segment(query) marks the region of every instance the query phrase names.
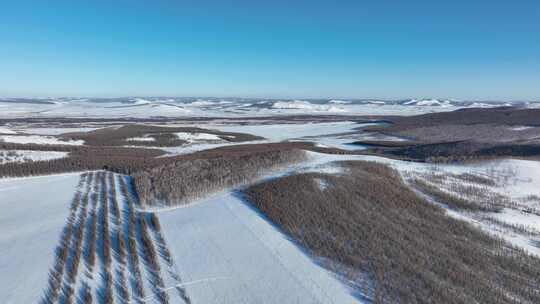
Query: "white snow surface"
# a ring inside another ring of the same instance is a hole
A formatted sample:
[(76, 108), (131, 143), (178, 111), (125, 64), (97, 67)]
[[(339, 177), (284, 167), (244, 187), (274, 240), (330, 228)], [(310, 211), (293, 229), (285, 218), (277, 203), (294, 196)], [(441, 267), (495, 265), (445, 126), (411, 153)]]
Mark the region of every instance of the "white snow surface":
[(349, 132), (353, 131), (354, 128), (364, 126), (369, 124), (362, 125), (351, 121), (344, 121), (342, 122), (313, 123), (293, 124), (268, 124), (246, 125), (211, 125), (210, 128), (217, 129), (224, 132), (235, 132), (248, 133), (253, 135), (260, 136), (275, 142), (291, 139), (298, 139), (309, 136), (311, 137)]
[(146, 141), (148, 142), (155, 141), (155, 138), (151, 137), (134, 137), (130, 138), (127, 138), (126, 141)]
[(2, 230), (0, 234), (0, 297), (3, 303), (9, 304), (30, 303), (37, 303), (42, 295), (47, 283), (49, 269), (54, 260), (53, 254), (68, 215), (69, 204), (75, 191), (79, 178), (79, 173), (36, 177), (5, 179), (0, 179), (0, 222)]
[[(75, 98), (61, 97), (57, 98), (28, 99), (24, 102), (9, 102), (9, 98), (0, 99), (0, 118), (29, 117), (89, 117), (110, 118), (133, 117), (143, 118), (154, 117), (225, 117), (312, 114), (317, 115), (331, 114), (350, 115), (410, 115), (441, 111), (449, 111), (465, 107), (476, 106), (490, 107), (502, 104), (459, 102), (451, 100), (423, 99), (415, 99), (408, 101), (354, 100), (279, 100), (251, 99), (247, 100), (229, 99), (204, 99), (188, 100), (184, 98), (167, 97), (163, 98), (154, 97), (150, 98), (124, 97), (126, 98), (95, 100), (91, 98)], [(530, 103), (529, 107), (537, 107), (538, 103)]]
[(92, 131), (97, 129), (99, 128), (91, 127), (66, 127), (44, 128), (35, 128), (31, 127), (33, 128), (17, 128), (16, 130), (21, 132), (22, 133), (37, 135), (59, 135), (64, 133), (81, 132), (87, 132)]
[(527, 130), (533, 128), (532, 126), (516, 126), (508, 128), (513, 131), (522, 131)]
[(159, 218), (173, 255), (189, 295), (194, 303), (356, 303), (361, 301), (353, 296), (353, 291), (343, 284), (331, 273), (318, 265), (274, 226), (268, 222), (253, 208), (232, 192), (227, 192), (198, 202), (186, 207), (160, 212)]
[(344, 108), (333, 105), (329, 105), (313, 104), (307, 101), (299, 100), (295, 100), (293, 101), (281, 101), (275, 102), (272, 106), (273, 109), (287, 109), (306, 110), (316, 112), (330, 112), (334, 113), (347, 112)]
[(512, 224), (518, 225), (522, 225), (530, 229), (540, 232), (540, 217), (535, 215), (518, 211), (519, 210), (505, 208), (502, 212), (490, 214), (493, 217), (499, 220)]
[(179, 132), (174, 134), (181, 140), (184, 140), (189, 142), (206, 141), (218, 141), (222, 140), (218, 135), (206, 133), (186, 132)]
[(6, 127), (4, 127), (0, 126), (0, 134), (15, 134), (18, 133)]
[(33, 135), (0, 135), (0, 142), (4, 141), (4, 142), (24, 144), (39, 144), (62, 145), (83, 145), (85, 141), (81, 140), (60, 140), (59, 138), (51, 136)]
[(0, 150), (0, 164), (15, 162), (25, 162), (29, 160), (34, 161), (41, 161), (57, 159), (67, 157), (68, 152), (54, 151), (43, 151), (21, 150)]
[(451, 106), (450, 101), (446, 100), (441, 101), (436, 99), (423, 99), (421, 100), (413, 99), (409, 101), (404, 103), (406, 105), (428, 106), (452, 107)]
[(342, 100), (332, 100), (328, 101), (328, 103), (339, 104), (348, 104), (352, 103), (350, 101)]

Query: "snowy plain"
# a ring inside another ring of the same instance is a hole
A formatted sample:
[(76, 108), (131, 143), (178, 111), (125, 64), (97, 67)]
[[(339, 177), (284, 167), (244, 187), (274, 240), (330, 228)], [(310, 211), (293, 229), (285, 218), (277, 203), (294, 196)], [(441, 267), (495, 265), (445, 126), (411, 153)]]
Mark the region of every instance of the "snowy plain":
[(68, 207), (76, 188), (79, 178), (79, 173), (66, 174), (36, 177), (0, 179), (0, 224), (2, 228), (0, 235), (0, 297), (3, 303), (9, 304), (32, 303), (37, 303), (42, 295), (48, 278), (49, 268), (53, 263), (53, 253), (67, 218), (68, 214)]
[(16, 128), (12, 129), (21, 133), (36, 135), (48, 135), (52, 136), (59, 135), (64, 133), (81, 132), (90, 132), (99, 128), (93, 127), (43, 127), (41, 128)]

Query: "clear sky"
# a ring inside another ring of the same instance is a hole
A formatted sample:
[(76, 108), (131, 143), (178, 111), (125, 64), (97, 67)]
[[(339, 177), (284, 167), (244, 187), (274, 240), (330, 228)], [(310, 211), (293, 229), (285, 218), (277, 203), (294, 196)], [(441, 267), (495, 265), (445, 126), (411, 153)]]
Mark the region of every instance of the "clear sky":
[(481, 99), (540, 99), (540, 0), (471, 0), (421, 1), (417, 0), (325, 1), (314, 0), (222, 1), (195, 0), (191, 1), (83, 0), (58, 1), (50, 0), (16, 1), (0, 0), (0, 96), (234, 96), (257, 97), (377, 97), (386, 98), (417, 97), (447, 97)]

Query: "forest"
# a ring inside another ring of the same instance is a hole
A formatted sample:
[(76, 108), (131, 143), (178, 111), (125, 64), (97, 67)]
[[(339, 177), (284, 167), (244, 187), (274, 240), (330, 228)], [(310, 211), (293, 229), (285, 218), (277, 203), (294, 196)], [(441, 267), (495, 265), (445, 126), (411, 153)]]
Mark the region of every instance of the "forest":
[[(339, 175), (316, 173), (306, 173), (288, 176), (260, 183), (247, 188), (244, 192), (246, 199), (282, 230), (314, 256), (323, 260), (326, 267), (344, 275), (367, 294), (371, 294), (376, 303), (536, 303), (540, 301), (540, 295), (537, 289), (540, 283), (540, 259), (487, 234), (465, 222), (447, 216), (442, 208), (423, 199), (405, 185), (398, 173), (385, 165), (369, 162), (353, 161), (340, 163), (346, 173)], [(366, 284), (366, 280), (375, 284)]]

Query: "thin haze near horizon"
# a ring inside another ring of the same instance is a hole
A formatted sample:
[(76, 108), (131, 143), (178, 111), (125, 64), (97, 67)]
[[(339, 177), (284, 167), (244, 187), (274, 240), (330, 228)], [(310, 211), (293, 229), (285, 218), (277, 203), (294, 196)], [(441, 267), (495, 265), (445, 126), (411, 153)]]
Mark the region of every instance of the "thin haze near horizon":
[(0, 13), (0, 96), (231, 96), (254, 97), (347, 97), (362, 98), (441, 97), (467, 99), (531, 100), (540, 98), (540, 2), (531, 0), (515, 1), (421, 1), (417, 0), (405, 1), (260, 1), (32, 1), (22, 0), (3, 3)]

